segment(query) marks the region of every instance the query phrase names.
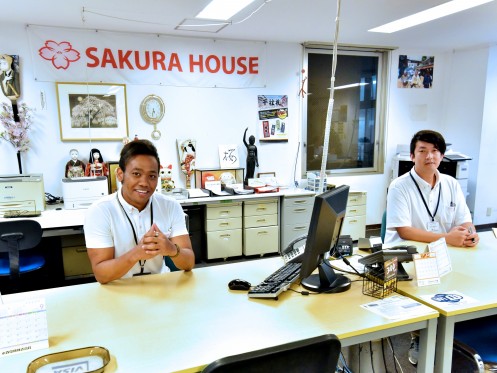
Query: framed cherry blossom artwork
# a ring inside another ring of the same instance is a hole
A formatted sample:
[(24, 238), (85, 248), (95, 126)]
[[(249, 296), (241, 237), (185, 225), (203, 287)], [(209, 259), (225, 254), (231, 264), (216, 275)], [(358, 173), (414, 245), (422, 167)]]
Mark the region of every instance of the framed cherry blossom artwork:
[(101, 141), (115, 140), (122, 141), (123, 137), (128, 137), (127, 111), (126, 104), (126, 86), (122, 84), (94, 83), (73, 83), (57, 82), (56, 87), (61, 141), (103, 140)]

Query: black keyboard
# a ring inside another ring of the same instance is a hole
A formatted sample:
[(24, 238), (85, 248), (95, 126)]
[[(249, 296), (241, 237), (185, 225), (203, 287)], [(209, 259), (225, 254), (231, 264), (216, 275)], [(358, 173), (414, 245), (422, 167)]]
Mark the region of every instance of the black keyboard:
[(300, 262), (288, 262), (285, 264), (270, 275), (263, 281), (259, 284), (251, 288), (248, 293), (249, 298), (269, 298), (278, 299), (279, 294), (288, 289), (292, 283), (296, 281), (299, 277), (300, 270), (301, 266)]

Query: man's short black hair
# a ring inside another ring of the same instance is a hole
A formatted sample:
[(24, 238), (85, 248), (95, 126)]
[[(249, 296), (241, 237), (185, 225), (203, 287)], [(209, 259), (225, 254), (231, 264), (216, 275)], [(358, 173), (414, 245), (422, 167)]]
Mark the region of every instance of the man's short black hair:
[(158, 166), (158, 171), (160, 171), (160, 161), (157, 150), (153, 143), (148, 140), (134, 140), (125, 145), (121, 151), (120, 155), (119, 166), (124, 173), (126, 166), (130, 160), (136, 156), (141, 155), (146, 155), (153, 156), (157, 160)]
[(439, 150), (441, 154), (445, 154), (446, 148), (446, 143), (444, 137), (439, 133), (435, 131), (431, 130), (421, 130), (416, 133), (413, 137), (410, 144), (410, 152), (413, 156), (416, 146), (416, 142), (421, 141), (426, 142), (434, 145), (435, 149)]

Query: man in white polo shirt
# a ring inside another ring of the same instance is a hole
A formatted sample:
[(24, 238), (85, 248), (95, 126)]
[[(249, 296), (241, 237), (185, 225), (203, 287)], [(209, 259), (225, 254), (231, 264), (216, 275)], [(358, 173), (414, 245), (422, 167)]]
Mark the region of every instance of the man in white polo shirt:
[(120, 155), (119, 166), (116, 171), (116, 177), (122, 185), (118, 191), (95, 202), (88, 210), (85, 218), (84, 229), (86, 244), (95, 277), (101, 283), (107, 283), (116, 279), (148, 274), (168, 272), (169, 268), (164, 263), (164, 256), (170, 257), (177, 268), (185, 270), (192, 270), (195, 261), (191, 243), (186, 226), (182, 206), (175, 200), (155, 192), (159, 178), (160, 161), (155, 147), (149, 140), (136, 140), (124, 145)]
[[(429, 243), (444, 237), (448, 245), (462, 247), (472, 247), (478, 244), (479, 238), (472, 221), (470, 212), (466, 204), (465, 197), (457, 180), (450, 176), (439, 172), (438, 168), (446, 150), (446, 144), (442, 135), (435, 131), (423, 130), (416, 133), (411, 140), (410, 149), (410, 156), (415, 165), (409, 172), (392, 181), (388, 189), (385, 244), (390, 244), (405, 240), (409, 240)], [(418, 350), (418, 338), (413, 336), (409, 353), (409, 359), (412, 364), (417, 364)]]

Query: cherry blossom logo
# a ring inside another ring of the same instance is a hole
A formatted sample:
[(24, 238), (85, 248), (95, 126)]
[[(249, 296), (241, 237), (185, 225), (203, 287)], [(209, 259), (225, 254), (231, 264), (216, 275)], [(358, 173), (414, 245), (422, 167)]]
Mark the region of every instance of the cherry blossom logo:
[(71, 43), (65, 41), (58, 43), (52, 40), (45, 41), (45, 46), (39, 49), (39, 55), (43, 58), (47, 60), (52, 61), (53, 66), (58, 69), (62, 69), (66, 70), (69, 66), (71, 62), (74, 62), (80, 59), (80, 54), (77, 50), (73, 49)]

